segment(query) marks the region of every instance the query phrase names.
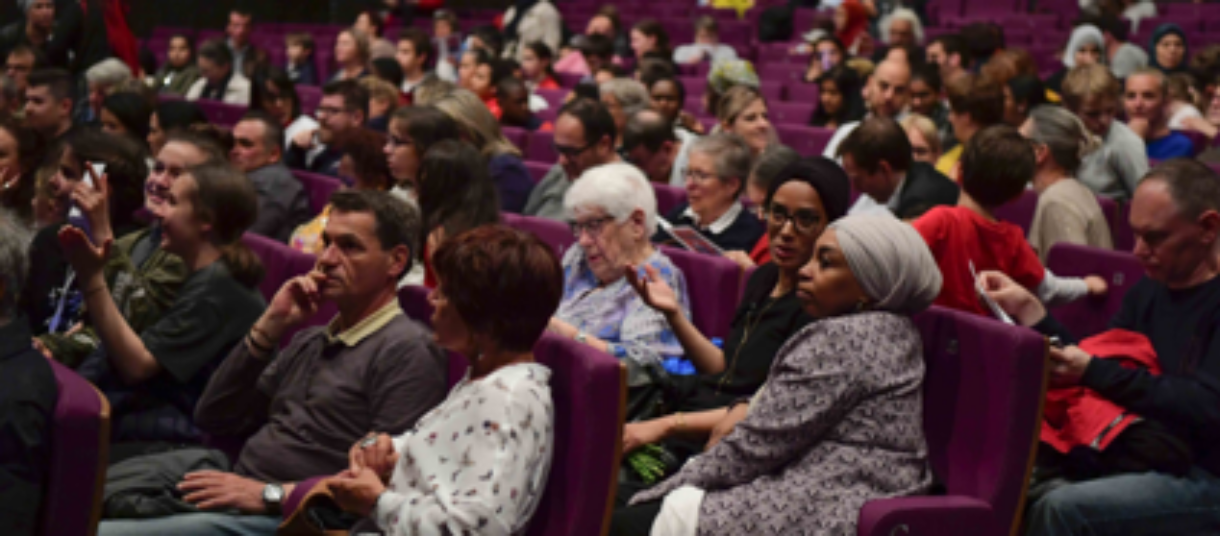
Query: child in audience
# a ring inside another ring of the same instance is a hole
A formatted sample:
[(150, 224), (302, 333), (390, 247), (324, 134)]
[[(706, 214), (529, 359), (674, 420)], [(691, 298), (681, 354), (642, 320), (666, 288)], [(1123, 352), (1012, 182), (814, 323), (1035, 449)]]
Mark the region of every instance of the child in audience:
[(1019, 226), (996, 219), (995, 210), (1022, 197), (1035, 172), (1035, 156), (1032, 146), (1017, 130), (1007, 126), (991, 126), (972, 136), (963, 153), (958, 179), (962, 187), (959, 203), (954, 207), (936, 207), (914, 222), (914, 227), (924, 238), (936, 259), (944, 278), (944, 286), (935, 304), (982, 315), (991, 315), (979, 300), (972, 271), (996, 270), (1004, 273), (1048, 303), (1063, 303), (1077, 299), (1087, 294), (1102, 295), (1107, 291), (1105, 280), (1095, 276), (1083, 278), (1057, 278), (1044, 268)]
[(482, 50), (472, 50), (463, 55), (462, 72), (468, 74), (459, 81), (459, 87), (469, 90), (482, 100), (498, 121), (502, 113), (496, 92), (496, 84), (501, 80), (509, 77), (508, 66), (501, 61), (494, 58)]
[(560, 89), (552, 66), (553, 56), (551, 49), (546, 44), (539, 41), (535, 41), (526, 44), (521, 56), (521, 63), (523, 79), (531, 91), (539, 89)]
[(500, 122), (503, 126), (521, 128), (532, 132), (536, 131), (549, 132), (553, 130), (553, 124), (538, 117), (531, 111), (529, 106), (530, 94), (526, 84), (517, 78), (510, 77), (502, 80), (496, 85), (496, 91), (502, 112)]
[(286, 66), (286, 71), (293, 82), (298, 85), (306, 85), (317, 86), (318, 82), (314, 56), (315, 44), (313, 37), (307, 33), (288, 34), (285, 38), (288, 62)]
[(848, 67), (838, 66), (824, 73), (818, 80), (819, 90), (819, 102), (811, 120), (811, 125), (831, 129), (836, 129), (850, 122), (858, 121), (865, 116), (864, 104), (861, 92), (862, 86), (861, 81), (855, 71)]

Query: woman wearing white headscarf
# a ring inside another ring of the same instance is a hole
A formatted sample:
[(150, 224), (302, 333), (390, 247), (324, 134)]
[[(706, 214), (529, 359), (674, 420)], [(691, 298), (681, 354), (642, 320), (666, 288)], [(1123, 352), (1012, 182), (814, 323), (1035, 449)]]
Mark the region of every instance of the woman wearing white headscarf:
[(931, 482), (922, 423), (922, 384), (924, 372), (921, 337), (909, 317), (929, 307), (941, 290), (942, 276), (924, 241), (912, 227), (891, 217), (860, 215), (837, 220), (818, 240), (812, 260), (801, 270), (797, 293), (807, 313), (818, 319), (788, 340), (778, 354), (765, 385), (748, 407), (736, 406), (731, 413), (741, 419), (724, 439), (690, 462), (675, 476), (631, 499), (634, 506), (615, 512), (611, 534), (693, 535), (790, 534), (794, 526), (815, 534), (854, 534), (859, 510), (868, 500), (926, 492)]
[(1100, 29), (1090, 24), (1085, 24), (1076, 27), (1073, 31), (1063, 55), (1063, 63), (1065, 67), (1046, 80), (1047, 88), (1059, 94), (1063, 80), (1068, 72), (1081, 65), (1103, 64), (1106, 57), (1105, 39)]

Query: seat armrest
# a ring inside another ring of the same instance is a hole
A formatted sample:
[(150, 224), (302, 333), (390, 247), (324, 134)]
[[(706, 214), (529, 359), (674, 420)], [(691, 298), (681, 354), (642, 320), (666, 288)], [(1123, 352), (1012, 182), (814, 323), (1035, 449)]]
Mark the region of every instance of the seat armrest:
[(948, 534), (968, 534), (982, 536), (991, 536), (994, 532), (994, 511), (986, 502), (967, 496), (917, 496), (869, 501), (860, 511), (857, 529), (857, 536), (928, 536)]

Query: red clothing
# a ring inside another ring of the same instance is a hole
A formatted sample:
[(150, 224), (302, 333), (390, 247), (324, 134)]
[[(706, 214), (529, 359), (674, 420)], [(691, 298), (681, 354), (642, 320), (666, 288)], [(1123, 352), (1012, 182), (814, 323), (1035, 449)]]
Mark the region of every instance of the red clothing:
[(1032, 291), (1036, 290), (1044, 278), (1045, 270), (1020, 228), (1010, 223), (990, 221), (967, 208), (939, 206), (934, 208), (912, 224), (923, 237), (937, 261), (943, 277), (942, 291), (935, 303), (942, 306), (987, 316), (991, 315), (979, 301), (969, 266), (972, 260), (977, 272), (992, 270), (1003, 272), (1024, 287)]
[(499, 121), (502, 115), (502, 110), (498, 102), (498, 100), (494, 95), (483, 99), (483, 101), (497, 121)]
[(437, 285), (436, 277), (432, 267), (430, 249), (425, 246), (423, 259), (424, 267), (424, 286), (429, 289), (435, 289)]
[[(1105, 449), (1123, 430), (1136, 421), (1138, 417), (1089, 389), (1078, 387), (1052, 389), (1047, 393), (1040, 439), (1060, 452), (1067, 453), (1074, 447), (1092, 445), (1095, 440), (1099, 450)], [(1082, 341), (1079, 348), (1098, 358), (1120, 360), (1123, 366), (1128, 368), (1145, 367), (1153, 375), (1160, 375), (1158, 358), (1148, 338), (1139, 333), (1118, 329), (1113, 329)]]
[(836, 36), (842, 45), (848, 49), (852, 49), (862, 34), (867, 32), (869, 19), (866, 8), (856, 0), (848, 0), (841, 3), (841, 8), (845, 10), (847, 17), (845, 26), (837, 31)]
[(555, 78), (551, 76), (546, 76), (537, 84), (537, 89), (542, 89), (553, 90), (560, 89), (561, 87)]
[(764, 233), (750, 253), (750, 257), (756, 266), (760, 266), (771, 261), (771, 254), (769, 248), (769, 236)]
[[(102, 6), (107, 35), (114, 56), (123, 61), (131, 70), (134, 75), (142, 72), (138, 56), (138, 44), (127, 22), (127, 17), (130, 7), (126, 0), (113, 0), (106, 2)], [(87, 11), (89, 2), (82, 2), (82, 9)]]

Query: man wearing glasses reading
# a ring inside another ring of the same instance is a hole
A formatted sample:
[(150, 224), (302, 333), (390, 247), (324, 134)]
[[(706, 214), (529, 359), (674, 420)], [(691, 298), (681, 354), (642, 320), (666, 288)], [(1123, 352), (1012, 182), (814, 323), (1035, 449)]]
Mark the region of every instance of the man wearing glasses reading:
[(564, 221), (563, 200), (570, 185), (588, 169), (621, 160), (613, 147), (618, 135), (612, 117), (606, 108), (599, 102), (587, 99), (577, 99), (564, 106), (555, 122), (554, 147), (560, 161), (549, 170), (543, 179), (532, 191), (523, 213), (524, 215)]

